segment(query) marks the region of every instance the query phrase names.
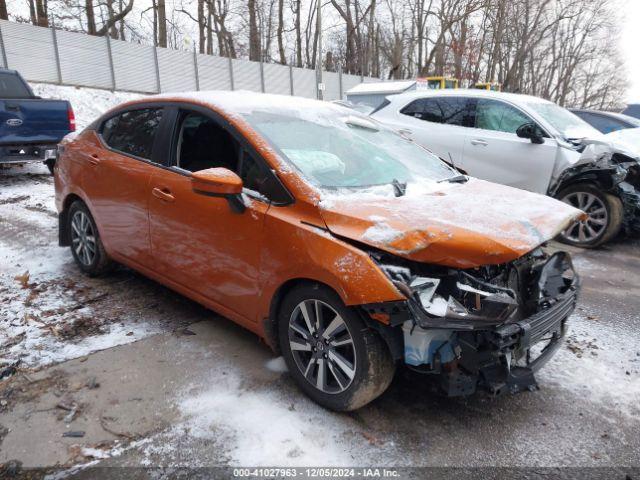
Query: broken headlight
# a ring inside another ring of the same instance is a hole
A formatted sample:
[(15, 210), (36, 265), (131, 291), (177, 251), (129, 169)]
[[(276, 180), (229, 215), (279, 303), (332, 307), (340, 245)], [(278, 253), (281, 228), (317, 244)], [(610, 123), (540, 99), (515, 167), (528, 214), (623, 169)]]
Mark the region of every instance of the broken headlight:
[(428, 276), (414, 275), (409, 268), (390, 265), (381, 265), (382, 270), (387, 274), (394, 284), (407, 298), (412, 315), (421, 326), (446, 328), (455, 326), (457, 328), (473, 328), (479, 323), (490, 325), (503, 323), (514, 316), (519, 306), (517, 295), (512, 289), (491, 284), (475, 277), (465, 271), (450, 269), (444, 271), (442, 276)]

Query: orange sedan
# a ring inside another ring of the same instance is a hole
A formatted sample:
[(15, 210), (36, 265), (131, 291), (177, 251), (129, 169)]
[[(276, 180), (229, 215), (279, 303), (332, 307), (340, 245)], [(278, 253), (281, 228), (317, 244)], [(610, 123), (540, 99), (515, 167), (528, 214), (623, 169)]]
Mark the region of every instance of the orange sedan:
[(116, 261), (140, 272), (251, 329), (284, 357), (292, 377), (306, 394), (326, 408), (351, 411), (371, 401), (387, 388), (399, 363), (434, 377), (447, 395), (468, 395), (481, 388), (495, 394), (535, 387), (534, 372), (558, 349), (580, 287), (568, 253), (547, 254), (540, 247), (580, 216), (581, 212), (553, 199), (463, 176), (429, 152), (365, 116), (337, 105), (299, 98), (236, 92), (202, 92), (145, 98), (119, 106), (101, 117), (77, 136), (60, 144), (55, 172), (56, 201), (59, 212), (60, 245), (69, 247), (78, 267), (91, 276), (105, 273)]

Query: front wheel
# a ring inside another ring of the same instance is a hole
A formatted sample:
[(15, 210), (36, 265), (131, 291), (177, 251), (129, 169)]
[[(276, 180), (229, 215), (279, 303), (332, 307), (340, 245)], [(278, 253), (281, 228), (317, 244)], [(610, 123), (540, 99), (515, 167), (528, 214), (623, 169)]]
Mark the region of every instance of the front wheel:
[(623, 208), (621, 200), (614, 195), (604, 192), (591, 184), (578, 184), (567, 187), (558, 193), (557, 198), (564, 202), (581, 210), (587, 214), (587, 218), (574, 223), (560, 234), (559, 240), (568, 244), (588, 248), (595, 248), (607, 242), (617, 236), (621, 230), (623, 218)]
[(289, 371), (300, 388), (313, 400), (324, 407), (337, 411), (348, 411), (357, 409), (375, 399), (387, 389), (395, 373), (395, 364), (383, 340), (366, 326), (356, 313), (346, 307), (337, 294), (328, 288), (318, 285), (304, 285), (295, 288), (285, 297), (279, 312), (279, 343)]

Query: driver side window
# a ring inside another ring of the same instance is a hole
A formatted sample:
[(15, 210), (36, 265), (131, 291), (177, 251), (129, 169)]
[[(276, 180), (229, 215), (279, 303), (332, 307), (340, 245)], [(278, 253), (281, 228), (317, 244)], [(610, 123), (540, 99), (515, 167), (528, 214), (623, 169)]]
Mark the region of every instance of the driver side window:
[(179, 168), (192, 172), (217, 167), (222, 167), (233, 171), (237, 171), (239, 155), (239, 147), (237, 143), (229, 133), (218, 125), (215, 121), (208, 117), (198, 113), (185, 112), (182, 117), (178, 138), (176, 163)]
[(477, 100), (475, 118), (475, 128), (497, 131), (515, 134), (518, 128), (524, 124), (529, 123), (534, 123), (532, 119), (516, 108), (504, 102), (491, 99), (481, 99)]

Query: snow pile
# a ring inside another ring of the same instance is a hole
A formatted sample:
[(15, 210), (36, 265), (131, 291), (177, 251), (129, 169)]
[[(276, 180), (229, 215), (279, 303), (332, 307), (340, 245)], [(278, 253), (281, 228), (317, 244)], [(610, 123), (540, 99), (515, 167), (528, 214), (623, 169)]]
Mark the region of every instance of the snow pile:
[(136, 99), (141, 97), (141, 95), (132, 93), (122, 92), (113, 92), (105, 90), (46, 84), (30, 83), (35, 94), (46, 99), (55, 99), (68, 100), (71, 104), (75, 114), (77, 130), (79, 131), (83, 129), (105, 112), (121, 103)]
[[(111, 312), (93, 311), (94, 300), (108, 294), (110, 287), (103, 282), (84, 277), (74, 264), (69, 248), (60, 248), (57, 243), (58, 224), (54, 201), (53, 179), (43, 164), (29, 164), (23, 167), (16, 166), (3, 170), (0, 177), (0, 289), (0, 361), (9, 362), (21, 360), (23, 366), (38, 367), (85, 355), (95, 351), (135, 341), (146, 336), (163, 331), (158, 324), (147, 322), (133, 322), (109, 317)], [(104, 310), (104, 304), (99, 304), (100, 310)]]
[[(224, 454), (230, 465), (257, 466), (358, 466), (372, 458), (376, 450), (359, 431), (357, 423), (348, 416), (329, 412), (302, 396), (296, 395), (295, 404), (278, 388), (252, 387), (245, 385), (244, 375), (233, 368), (225, 367), (226, 375), (215, 374), (208, 384), (215, 386), (190, 396), (186, 394), (177, 404), (185, 419), (183, 423), (173, 428), (173, 435), (183, 436), (186, 431), (191, 439), (210, 440), (226, 447)], [(147, 455), (155, 453), (152, 448), (148, 448)]]

